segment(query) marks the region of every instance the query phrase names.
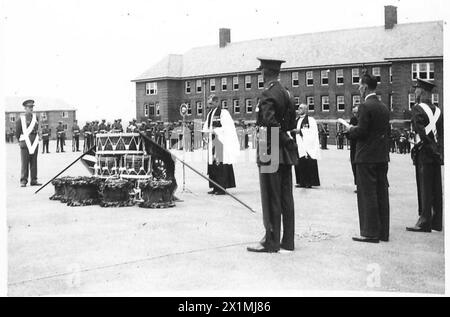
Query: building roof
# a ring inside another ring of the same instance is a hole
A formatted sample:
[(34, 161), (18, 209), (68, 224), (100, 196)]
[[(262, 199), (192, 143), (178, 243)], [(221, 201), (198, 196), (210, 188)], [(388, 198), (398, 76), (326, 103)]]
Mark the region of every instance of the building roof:
[(4, 98), (4, 106), (5, 112), (23, 112), (24, 110), (22, 104), (24, 100), (31, 99), (35, 100), (35, 105), (33, 110), (36, 112), (47, 111), (74, 111), (77, 109), (66, 102), (60, 99), (54, 98), (34, 96), (10, 96)]
[(294, 35), (231, 43), (222, 48), (217, 45), (193, 48), (182, 55), (169, 55), (132, 81), (142, 81), (150, 79), (167, 78), (180, 78), (255, 71), (259, 64), (256, 56), (271, 56), (283, 59), (287, 61), (282, 65), (282, 69), (355, 64), (365, 64), (385, 62), (390, 59), (432, 57), (443, 57), (443, 21), (438, 21), (429, 22), (398, 24), (392, 29), (387, 29), (383, 26)]

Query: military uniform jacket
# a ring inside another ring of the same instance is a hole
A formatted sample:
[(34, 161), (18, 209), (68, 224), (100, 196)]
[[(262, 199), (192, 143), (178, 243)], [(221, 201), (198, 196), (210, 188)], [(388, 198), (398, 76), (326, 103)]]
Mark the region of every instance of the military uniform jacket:
[[(21, 135), (25, 132), (23, 132), (21, 119), (20, 119), (16, 121), (16, 136), (19, 141), (19, 145), (22, 149), (27, 147), (25, 140), (20, 140)], [(33, 128), (30, 132), (28, 136), (31, 143), (32, 144), (33, 144), (38, 134), (39, 121), (36, 115), (36, 123)], [(34, 113), (29, 113), (31, 114), (24, 114), (25, 116), (25, 120), (27, 128), (30, 126)]]
[(51, 132), (51, 130), (46, 128), (43, 128), (41, 132), (42, 134), (42, 139), (45, 140), (49, 140)]
[(58, 138), (60, 138), (64, 140), (65, 138), (65, 131), (63, 126), (57, 126), (56, 129), (56, 133)]
[[(412, 110), (412, 119), (411, 119), (414, 131), (420, 137), (421, 143), (414, 146), (418, 148), (417, 162), (423, 164), (438, 163), (443, 164), (444, 143), (443, 132), (443, 115), (442, 111), (436, 123), (436, 130), (437, 134), (435, 138), (432, 130), (426, 135), (425, 128), (430, 122), (428, 116), (420, 105), (415, 105)], [(431, 110), (434, 115), (437, 107), (430, 103), (426, 103)]]
[(78, 125), (76, 124), (74, 124), (72, 128), (73, 135), (75, 136), (79, 136), (80, 134), (80, 129)]
[[(267, 128), (267, 138), (262, 137), (262, 141), (267, 141), (267, 154), (271, 154), (272, 150), (271, 139), (271, 127), (278, 127), (280, 132), (279, 137), (279, 164), (287, 164), (283, 154), (283, 148), (296, 143), (286, 132), (296, 128), (296, 121), (295, 110), (290, 96), (287, 90), (277, 81), (271, 81), (267, 89), (264, 89), (260, 97), (259, 103), (257, 106), (257, 124), (259, 127), (259, 136), (261, 139), (261, 128)], [(259, 147), (259, 143), (258, 141), (257, 160), (257, 165), (269, 165), (270, 163), (265, 160), (261, 161)]]
[(350, 137), (356, 140), (355, 160), (354, 161), (355, 164), (362, 163), (383, 163), (389, 161), (389, 144), (390, 136), (389, 109), (382, 102), (378, 100), (377, 96), (374, 94), (369, 96), (365, 102), (359, 106), (359, 112), (358, 125), (350, 129), (349, 133)]

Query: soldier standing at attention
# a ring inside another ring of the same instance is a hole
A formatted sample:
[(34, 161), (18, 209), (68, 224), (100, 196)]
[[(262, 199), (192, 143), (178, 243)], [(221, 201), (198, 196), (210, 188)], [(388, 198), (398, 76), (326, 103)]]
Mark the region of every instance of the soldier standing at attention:
[(21, 161), (21, 175), (20, 179), (21, 187), (25, 187), (28, 181), (29, 171), (31, 177), (30, 186), (39, 186), (43, 185), (37, 182), (37, 161), (39, 140), (38, 133), (38, 129), (39, 123), (36, 115), (33, 111), (34, 104), (34, 100), (27, 100), (22, 103), (25, 109), (25, 113), (20, 115), (20, 120), (17, 120), (16, 125), (16, 136), (19, 141)]
[[(259, 170), (259, 175), (263, 216), (263, 222), (265, 229), (265, 235), (257, 247), (248, 247), (247, 250), (251, 252), (267, 252), (271, 253), (280, 251), (280, 247), (284, 252), (294, 251), (294, 206), (292, 182), (292, 166), (298, 162), (292, 158), (292, 153), (298, 159), (297, 149), (294, 140), (288, 132), (295, 129), (295, 107), (288, 92), (278, 81), (282, 60), (258, 58), (261, 64), (258, 70), (262, 71), (265, 88), (262, 93), (257, 108), (257, 124), (259, 128), (259, 133), (257, 155), (257, 162)], [(283, 236), (280, 243), (281, 233), (281, 222), (283, 222)], [(271, 133), (277, 133), (274, 140)]]
[(43, 128), (41, 132), (42, 139), (43, 143), (43, 147), (42, 152), (44, 155), (44, 152), (49, 153), (49, 141), (51, 133), (51, 131), (48, 127), (48, 124), (46, 124)]
[(77, 120), (74, 120), (74, 123), (72, 127), (72, 133), (73, 137), (72, 146), (72, 151), (80, 151), (79, 148), (79, 141), (80, 129), (77, 123)]
[(59, 121), (59, 124), (56, 129), (57, 139), (57, 145), (56, 152), (66, 152), (64, 151), (65, 137), (65, 132), (63, 124), (62, 126), (62, 121)]

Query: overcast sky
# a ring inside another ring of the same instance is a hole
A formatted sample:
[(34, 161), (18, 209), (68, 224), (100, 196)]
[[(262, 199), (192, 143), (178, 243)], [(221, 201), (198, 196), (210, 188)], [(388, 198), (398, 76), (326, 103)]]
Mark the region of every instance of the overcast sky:
[(120, 117), (127, 121), (135, 116), (135, 84), (130, 81), (170, 53), (183, 53), (193, 47), (218, 44), (218, 29), (222, 27), (231, 28), (231, 42), (271, 37), (339, 29), (384, 25), (384, 5), (392, 4), (398, 7), (398, 23), (443, 20), (447, 20), (448, 6), (444, 0), (384, 0), (360, 1), (348, 0), (334, 1), (316, 0), (312, 1), (264, 0), (193, 0), (187, 1), (119, 0), (60, 0), (3, 0), (1, 9), (3, 42), (1, 46), (3, 66), (1, 65), (3, 96), (40, 96), (60, 98), (77, 108), (79, 121), (105, 118), (109, 120)]

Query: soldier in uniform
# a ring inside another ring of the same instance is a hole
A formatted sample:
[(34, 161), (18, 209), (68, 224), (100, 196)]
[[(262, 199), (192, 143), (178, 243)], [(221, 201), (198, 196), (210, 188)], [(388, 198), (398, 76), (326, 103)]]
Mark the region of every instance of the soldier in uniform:
[(64, 151), (65, 137), (65, 130), (63, 125), (61, 124), (64, 122), (60, 121), (59, 120), (59, 124), (56, 128), (57, 140), (57, 145), (56, 152), (66, 152)]
[(84, 153), (92, 147), (91, 139), (92, 137), (92, 131), (89, 120), (87, 121), (84, 126), (82, 130), (83, 131), (84, 143)]
[(359, 90), (364, 102), (359, 107), (358, 126), (349, 126), (348, 131), (350, 137), (356, 140), (356, 151), (355, 155), (357, 190), (357, 198), (360, 228), (360, 235), (352, 238), (356, 242), (364, 242), (377, 243), (381, 240), (387, 242), (389, 238), (389, 202), (388, 181), (387, 177), (389, 157), (390, 115), (388, 107), (379, 100), (376, 95), (377, 80), (372, 74), (364, 73), (361, 78), (359, 84)]
[(74, 120), (74, 123), (72, 127), (72, 134), (73, 138), (72, 145), (72, 151), (80, 151), (79, 148), (79, 143), (80, 129), (77, 123), (77, 120)]
[[(262, 71), (265, 88), (262, 93), (257, 108), (257, 124), (259, 128), (259, 134), (257, 154), (257, 161), (259, 173), (263, 219), (266, 234), (257, 247), (248, 247), (247, 250), (251, 252), (279, 252), (280, 248), (284, 251), (294, 251), (294, 206), (292, 182), (292, 166), (298, 162), (292, 158), (291, 153), (298, 157), (294, 140), (288, 131), (295, 129), (295, 108), (290, 95), (277, 79), (280, 71), (282, 60), (258, 58), (262, 65), (257, 69)], [(273, 138), (279, 142), (272, 143), (272, 132), (279, 134)], [(281, 221), (283, 225), (283, 236), (280, 244), (281, 230)]]
[(97, 132), (101, 133), (105, 133), (109, 130), (107, 130), (107, 125), (105, 123), (106, 120), (104, 119), (103, 118), (101, 123), (100, 123), (98, 127), (99, 131)]
[(428, 80), (417, 79), (417, 83), (415, 87), (415, 92), (417, 104), (412, 108), (412, 122), (413, 128), (416, 134), (416, 143), (412, 150), (413, 163), (416, 169), (416, 178), (418, 198), (418, 204), (419, 218), (416, 224), (412, 227), (407, 227), (406, 230), (414, 232), (431, 232), (431, 230), (442, 231), (442, 194), (441, 165), (443, 165), (443, 147), (444, 143), (443, 136), (443, 119), (441, 110), (431, 102), (432, 89), (436, 86)]
[(37, 161), (39, 140), (38, 133), (39, 122), (35, 113), (33, 113), (34, 101), (32, 100), (27, 100), (22, 103), (25, 109), (25, 114), (20, 114), (20, 120), (17, 120), (16, 125), (16, 136), (19, 142), (21, 161), (21, 175), (20, 179), (21, 187), (25, 187), (28, 182), (29, 172), (31, 177), (30, 186), (39, 186), (43, 185), (37, 182)]
[(41, 134), (43, 143), (43, 147), (42, 152), (44, 155), (44, 152), (49, 153), (49, 141), (51, 133), (51, 131), (48, 126), (48, 124), (46, 124), (42, 129)]

